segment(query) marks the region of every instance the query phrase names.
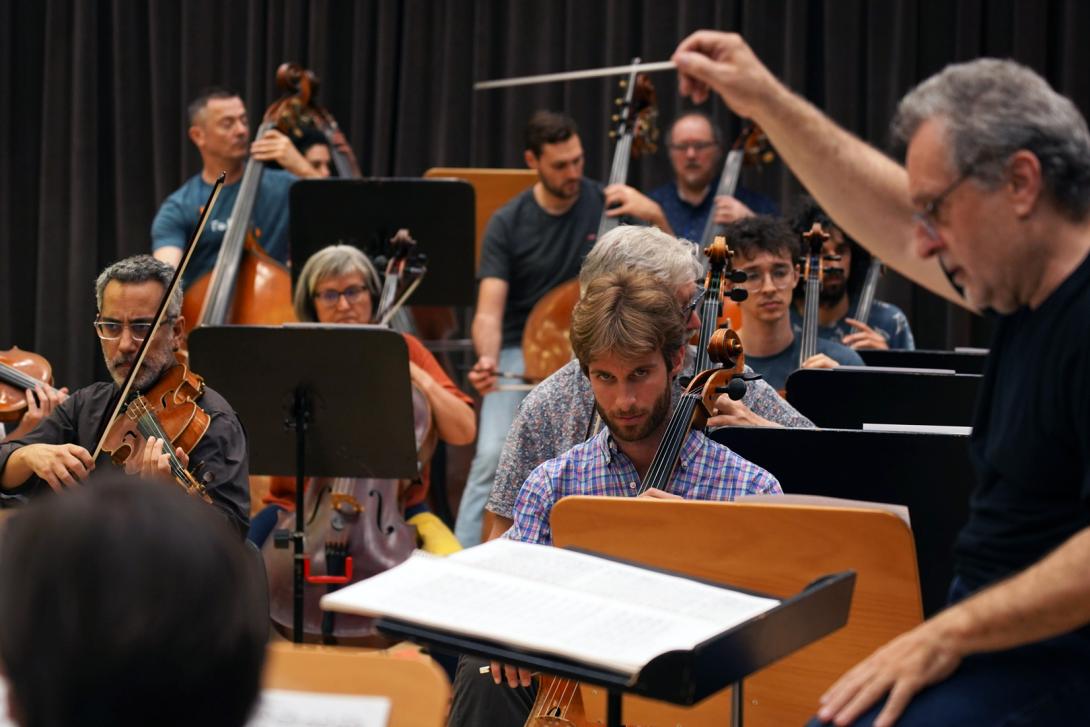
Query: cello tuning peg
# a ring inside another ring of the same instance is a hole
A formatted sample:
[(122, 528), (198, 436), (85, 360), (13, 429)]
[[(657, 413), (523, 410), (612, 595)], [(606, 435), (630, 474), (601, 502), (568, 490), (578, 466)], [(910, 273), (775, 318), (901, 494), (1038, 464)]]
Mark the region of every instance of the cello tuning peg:
[(729, 278), (731, 282), (740, 284), (745, 282), (747, 280), (747, 276), (745, 272), (740, 270), (735, 270), (730, 273)]
[(741, 288), (736, 288), (731, 290), (729, 295), (730, 299), (734, 302), (741, 302), (745, 301), (748, 297), (748, 290)]
[(611, 130), (608, 135), (610, 139), (616, 139), (617, 137), (617, 132), (613, 130)]
[(612, 116), (611, 114), (611, 121), (615, 123), (619, 122), (621, 117), (617, 114), (613, 114)]
[(627, 88), (627, 79), (621, 79), (618, 84), (621, 89), (623, 89)]
[(622, 98), (615, 98), (615, 105), (620, 106), (625, 102)]
[(766, 151), (761, 157), (761, 161), (766, 164), (771, 163), (774, 159), (774, 153), (770, 151)]

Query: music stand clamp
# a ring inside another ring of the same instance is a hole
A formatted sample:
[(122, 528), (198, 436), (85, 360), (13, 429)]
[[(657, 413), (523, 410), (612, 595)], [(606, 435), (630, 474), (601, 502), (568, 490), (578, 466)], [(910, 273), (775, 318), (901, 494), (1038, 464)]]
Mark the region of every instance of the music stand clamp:
[[(303, 487), (306, 477), (413, 478), (418, 469), (412, 411), (407, 347), (400, 334), (379, 326), (297, 324), (282, 326), (230, 326), (197, 328), (189, 334), (190, 358), (194, 366), (233, 407), (247, 430), (251, 472), (274, 474), (295, 472), (295, 528), (285, 540), (293, 543), (293, 640), (301, 644), (303, 633), (304, 536)], [(260, 362), (257, 366), (240, 365), (245, 361)]]
[(799, 593), (782, 601), (778, 606), (716, 636), (688, 651), (670, 651), (651, 660), (635, 677), (576, 661), (541, 653), (524, 651), (496, 642), (414, 624), (389, 618), (380, 618), (376, 624), (378, 630), (395, 638), (408, 639), (437, 650), (466, 654), (598, 685), (607, 688), (607, 727), (622, 727), (622, 693), (628, 692), (681, 705), (691, 705), (728, 686), (732, 688), (731, 724), (735, 727), (743, 726), (743, 681), (745, 677), (843, 627), (847, 622), (855, 578), (855, 572), (846, 571), (818, 578)]

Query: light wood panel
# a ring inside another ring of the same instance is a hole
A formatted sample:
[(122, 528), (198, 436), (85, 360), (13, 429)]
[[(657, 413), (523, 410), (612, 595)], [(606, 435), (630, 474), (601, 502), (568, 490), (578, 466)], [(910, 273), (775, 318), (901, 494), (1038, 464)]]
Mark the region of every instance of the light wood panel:
[(463, 168), (441, 168), (429, 168), (424, 174), (424, 178), (454, 178), (466, 180), (474, 187), (476, 203), (475, 207), (476, 223), (475, 264), (479, 262), (483, 233), (488, 221), (494, 212), (520, 193), (533, 185), (538, 179), (537, 172), (529, 169)]
[[(888, 640), (922, 622), (922, 610), (914, 545), (908, 525), (891, 513), (873, 510), (777, 504), (723, 503), (591, 497), (565, 497), (554, 507), (551, 522), (555, 545), (579, 548), (782, 597), (793, 595), (821, 575), (851, 569), (858, 575), (848, 622), (844, 628), (754, 675), (745, 684), (745, 720), (749, 727), (803, 724), (816, 710), (818, 697), (838, 676)], [(625, 697), (624, 721), (644, 725), (721, 725), (727, 723), (729, 689), (684, 710), (664, 703)], [(604, 691), (584, 686), (588, 714), (604, 715)]]
[(263, 687), (318, 693), (384, 696), (391, 699), (389, 727), (442, 727), (445, 723), (450, 701), (450, 685), (445, 673), (433, 660), (413, 649), (397, 649), (385, 651), (276, 642), (269, 644), (263, 682)]

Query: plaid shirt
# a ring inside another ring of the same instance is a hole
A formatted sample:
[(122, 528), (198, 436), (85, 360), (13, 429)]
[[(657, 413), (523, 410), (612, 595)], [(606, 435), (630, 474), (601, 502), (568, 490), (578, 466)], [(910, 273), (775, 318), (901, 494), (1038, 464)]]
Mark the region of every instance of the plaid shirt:
[[(594, 495), (634, 497), (639, 486), (640, 478), (633, 464), (617, 447), (608, 429), (603, 429), (598, 435), (537, 467), (521, 487), (514, 507), (514, 524), (503, 537), (526, 542), (551, 544), (552, 540), (549, 518), (554, 503), (567, 495)], [(779, 483), (770, 473), (695, 431), (691, 431), (683, 445), (669, 491), (686, 499), (728, 501), (745, 494), (783, 494)]]

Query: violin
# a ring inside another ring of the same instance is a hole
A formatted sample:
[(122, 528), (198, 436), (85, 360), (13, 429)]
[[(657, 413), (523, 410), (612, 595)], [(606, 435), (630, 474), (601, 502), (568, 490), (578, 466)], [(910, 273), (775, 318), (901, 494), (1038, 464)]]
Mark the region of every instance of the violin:
[(182, 463), (176, 452), (177, 447), (188, 455), (206, 433), (210, 423), (210, 416), (195, 403), (204, 394), (204, 379), (180, 362), (167, 371), (146, 394), (139, 394), (128, 402), (122, 415), (115, 418), (106, 433), (102, 450), (109, 454), (112, 462), (130, 472), (135, 472), (143, 456), (148, 437), (155, 437), (161, 440), (162, 452), (169, 457), (170, 470), (176, 482), (192, 494), (211, 504), (211, 500), (204, 485), (198, 481)]
[[(291, 298), (292, 289), (290, 272), (286, 266), (267, 254), (260, 244), (259, 233), (250, 226), (265, 164), (251, 157), (246, 162), (238, 194), (213, 269), (192, 282), (186, 290), (182, 312), (188, 330), (201, 325), (248, 324), (276, 324), (296, 321)], [(268, 107), (256, 135), (258, 139), (273, 127), (288, 134), (297, 127), (310, 102), (311, 87), (304, 77), (297, 93), (285, 95)]]
[[(574, 279), (562, 283), (546, 293), (530, 311), (524, 329), (522, 344), (525, 374), (523, 378), (531, 383), (541, 381), (566, 364), (572, 357), (569, 336), (572, 312), (579, 297), (578, 281)], [(648, 75), (632, 72), (618, 83), (624, 95), (615, 99), (618, 109), (611, 117), (612, 127), (608, 136), (616, 141), (607, 186), (627, 181), (630, 159), (656, 152), (658, 139), (656, 93)], [(607, 216), (603, 209), (598, 228), (597, 239), (621, 223), (619, 218)], [(641, 61), (637, 57), (632, 63), (637, 64)]]
[[(733, 400), (740, 400), (745, 395), (745, 384), (742, 378), (744, 359), (742, 344), (736, 332), (728, 328), (719, 328), (712, 335), (708, 345), (708, 360), (717, 365), (699, 372), (688, 385), (675, 406), (651, 464), (636, 494), (642, 494), (651, 488), (667, 491), (672, 474), (678, 463), (681, 449), (691, 428), (704, 428), (720, 394), (727, 393)], [(537, 695), (525, 727), (553, 727), (557, 725), (568, 727), (590, 727), (578, 683), (566, 678), (550, 675), (540, 675)]]
[(51, 367), (48, 361), (40, 355), (14, 347), (6, 351), (0, 351), (0, 422), (14, 422), (20, 420), (27, 408), (25, 392), (41, 385), (48, 390), (56, 391), (52, 386), (53, 380)]

